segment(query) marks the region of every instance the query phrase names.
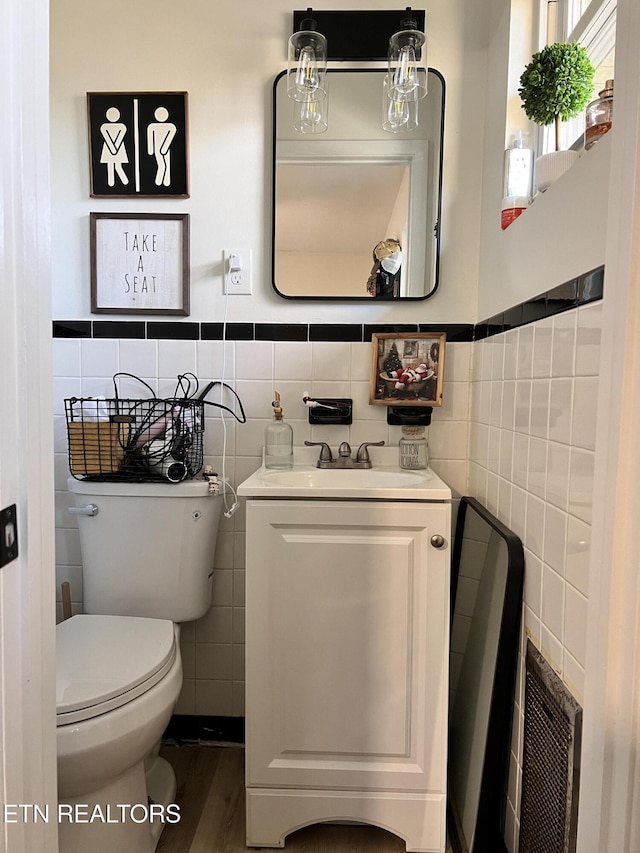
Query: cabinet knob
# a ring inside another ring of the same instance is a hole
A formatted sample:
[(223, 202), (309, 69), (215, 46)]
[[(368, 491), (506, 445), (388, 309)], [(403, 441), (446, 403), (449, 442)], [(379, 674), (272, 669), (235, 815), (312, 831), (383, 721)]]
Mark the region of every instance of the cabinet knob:
[(443, 536), (438, 534), (436, 534), (431, 537), (430, 542), (433, 547), (438, 549), (443, 548), (445, 544), (445, 540)]

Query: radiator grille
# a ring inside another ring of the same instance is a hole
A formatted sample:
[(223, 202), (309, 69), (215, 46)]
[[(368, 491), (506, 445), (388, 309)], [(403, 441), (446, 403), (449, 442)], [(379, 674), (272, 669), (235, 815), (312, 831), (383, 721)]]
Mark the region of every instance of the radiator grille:
[(521, 807), (519, 853), (575, 853), (579, 779), (582, 709), (553, 670), (532, 643), (528, 640), (526, 658), (525, 710), (523, 761), (523, 783)]

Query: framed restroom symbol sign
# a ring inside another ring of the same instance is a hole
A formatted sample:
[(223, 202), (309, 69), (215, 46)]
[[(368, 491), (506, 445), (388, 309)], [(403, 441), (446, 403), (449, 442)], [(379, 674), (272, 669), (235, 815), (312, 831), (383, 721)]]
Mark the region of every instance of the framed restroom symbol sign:
[(189, 277), (189, 214), (145, 214), (132, 213), (90, 213), (91, 295), (91, 312), (95, 314), (159, 314), (188, 316), (190, 310)]
[(154, 93), (87, 93), (90, 160), (90, 196), (96, 198), (166, 197), (189, 198), (188, 175), (188, 121), (186, 92)]

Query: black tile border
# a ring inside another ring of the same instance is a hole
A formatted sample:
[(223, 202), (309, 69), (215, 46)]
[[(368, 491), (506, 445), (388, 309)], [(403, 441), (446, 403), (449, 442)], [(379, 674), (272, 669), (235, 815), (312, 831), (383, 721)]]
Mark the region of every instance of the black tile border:
[(158, 340), (198, 340), (200, 337), (200, 324), (192, 322), (147, 322), (147, 338)]
[(243, 717), (173, 714), (163, 735), (163, 740), (181, 743), (208, 742), (222, 742), (244, 744), (245, 736), (245, 718)]
[(469, 342), (473, 341), (474, 329), (473, 324), (420, 324), (418, 329), (420, 333), (441, 332), (446, 332), (446, 343)]
[(54, 338), (106, 338), (166, 340), (222, 340), (224, 332), (228, 341), (319, 342), (370, 342), (374, 333), (392, 333), (445, 332), (449, 342), (473, 341), (473, 324), (338, 324), (236, 323), (228, 323), (226, 327), (221, 323), (113, 321), (74, 321), (54, 320), (52, 326)]
[(141, 339), (145, 337), (145, 323), (132, 321), (93, 321), (93, 338)]
[(601, 266), (546, 291), (533, 298), (478, 323), (475, 328), (474, 340), (479, 340), (562, 313), (597, 300), (602, 299), (604, 287), (604, 266)]
[(314, 342), (363, 342), (363, 326), (360, 324), (310, 324), (309, 329), (309, 341)]
[(392, 324), (363, 324), (230, 323), (206, 323), (182, 321), (161, 322), (85, 320), (53, 320), (53, 338), (119, 338), (165, 340), (222, 340), (224, 330), (227, 340), (242, 341), (339, 342), (370, 342), (373, 334), (445, 332), (449, 343), (478, 341), (598, 300), (603, 298), (604, 278), (604, 267), (600, 266), (476, 324), (436, 323)]
[(259, 323), (255, 325), (255, 340), (266, 341), (282, 341), (305, 342), (309, 341), (309, 326), (305, 324), (287, 324), (265, 323)]
[(92, 321), (75, 321), (53, 320), (53, 338), (92, 338)]
[(577, 299), (580, 304), (585, 304), (602, 299), (604, 290), (604, 267), (599, 267), (577, 278)]
[(419, 324), (364, 324), (363, 338), (364, 342), (371, 342), (373, 333), (380, 334), (403, 333), (414, 334), (419, 331)]
[(507, 331), (522, 325), (523, 311), (523, 307), (521, 304), (507, 310), (503, 314), (503, 331)]
[(201, 340), (223, 340), (223, 330), (226, 335), (227, 340), (254, 340), (254, 324), (250, 323), (228, 323), (225, 330), (224, 323), (201, 323)]
[(543, 319), (548, 316), (547, 310), (547, 302), (546, 293), (529, 300), (521, 305), (522, 311), (522, 317), (520, 325), (525, 325)]

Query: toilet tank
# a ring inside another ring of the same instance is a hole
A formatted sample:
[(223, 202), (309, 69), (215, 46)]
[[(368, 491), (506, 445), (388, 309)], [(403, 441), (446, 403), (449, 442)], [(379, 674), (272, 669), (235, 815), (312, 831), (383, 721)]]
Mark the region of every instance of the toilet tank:
[(76, 507), (96, 506), (96, 515), (77, 515), (83, 567), (83, 597), (85, 613), (150, 617), (168, 619), (175, 622), (190, 621), (200, 618), (210, 607), (215, 548), (223, 500), (222, 495), (210, 495), (205, 480), (185, 481), (177, 484), (150, 483), (98, 482), (68, 478), (68, 489), (74, 496)]

